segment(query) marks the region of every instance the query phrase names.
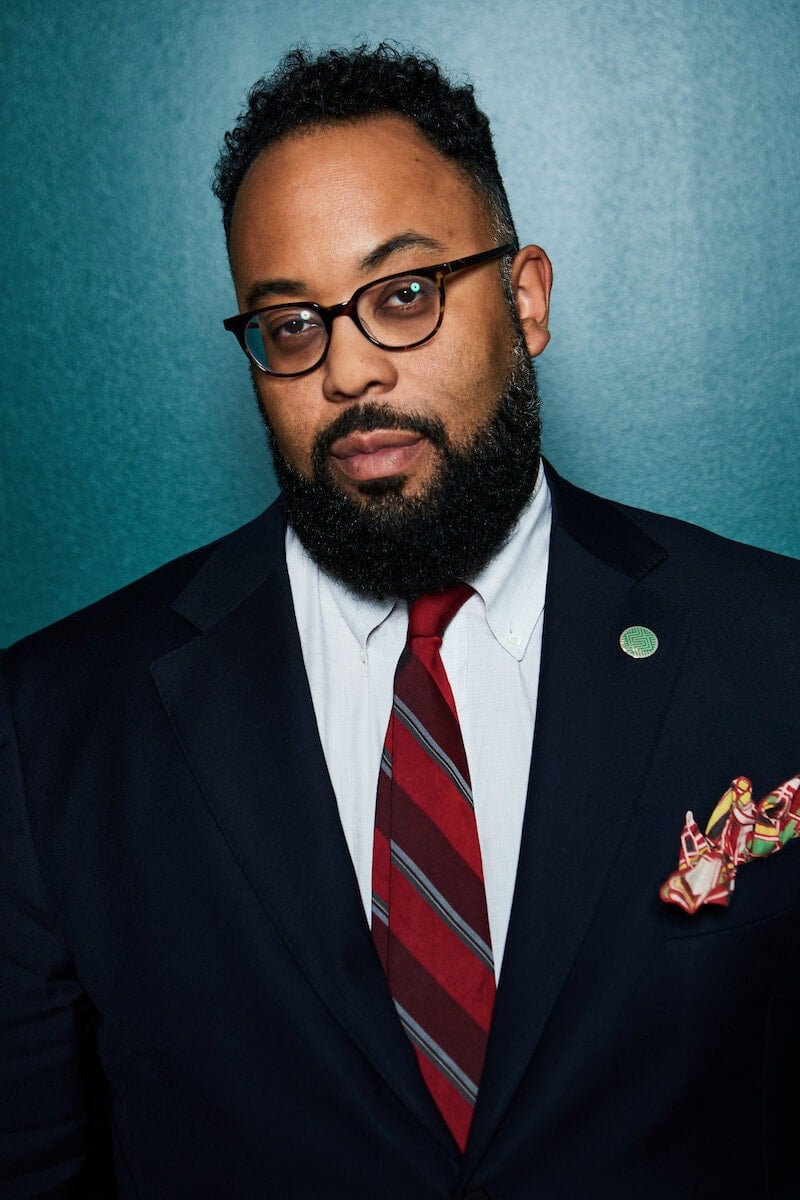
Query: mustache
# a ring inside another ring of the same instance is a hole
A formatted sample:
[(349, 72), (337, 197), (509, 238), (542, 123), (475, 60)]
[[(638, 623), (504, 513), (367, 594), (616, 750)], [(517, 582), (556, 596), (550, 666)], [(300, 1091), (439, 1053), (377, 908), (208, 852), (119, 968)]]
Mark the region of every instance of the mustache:
[(445, 452), (451, 447), (444, 423), (438, 419), (407, 411), (400, 412), (386, 405), (366, 402), (361, 405), (348, 408), (328, 426), (316, 436), (312, 448), (312, 465), (315, 473), (323, 469), (332, 446), (338, 439), (359, 432), (367, 433), (379, 429), (401, 430), (418, 433), (428, 439), (437, 450)]

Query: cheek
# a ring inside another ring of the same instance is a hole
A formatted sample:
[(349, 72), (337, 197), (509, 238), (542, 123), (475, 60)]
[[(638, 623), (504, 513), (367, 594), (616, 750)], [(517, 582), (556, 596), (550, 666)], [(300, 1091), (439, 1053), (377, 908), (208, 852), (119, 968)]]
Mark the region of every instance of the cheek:
[(449, 429), (450, 437), (457, 443), (469, 440), (477, 428), (483, 425), (494, 411), (498, 400), (507, 383), (511, 367), (513, 351), (511, 337), (498, 336), (491, 338), (485, 338), (485, 330), (475, 331), (475, 336), (461, 340), (460, 344), (448, 348), (439, 379), (442, 396), (447, 398), (448, 411), (440, 413)]
[(313, 421), (311, 406), (303, 403), (302, 397), (294, 394), (298, 389), (289, 387), (278, 392), (274, 385), (266, 384), (256, 379), (256, 390), (260, 407), (276, 438), (280, 450), (289, 463), (306, 476), (310, 476), (311, 447), (318, 430)]

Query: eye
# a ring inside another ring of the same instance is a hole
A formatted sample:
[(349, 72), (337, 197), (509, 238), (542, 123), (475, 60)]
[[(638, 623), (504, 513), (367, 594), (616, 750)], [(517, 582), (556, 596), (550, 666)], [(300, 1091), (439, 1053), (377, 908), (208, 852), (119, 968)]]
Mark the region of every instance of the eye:
[(387, 317), (398, 315), (409, 315), (428, 308), (432, 302), (438, 302), (438, 288), (431, 280), (421, 277), (412, 277), (397, 278), (387, 281), (374, 292), (369, 294), (370, 303), (375, 312)]
[(409, 305), (419, 301), (423, 294), (422, 283), (418, 280), (413, 280), (404, 283), (394, 289), (386, 298), (383, 303), (387, 305), (400, 307)]
[(274, 343), (278, 342), (285, 343), (300, 339), (306, 339), (317, 335), (325, 329), (318, 314), (312, 309), (301, 308), (274, 311), (262, 314), (259, 320), (262, 336)]

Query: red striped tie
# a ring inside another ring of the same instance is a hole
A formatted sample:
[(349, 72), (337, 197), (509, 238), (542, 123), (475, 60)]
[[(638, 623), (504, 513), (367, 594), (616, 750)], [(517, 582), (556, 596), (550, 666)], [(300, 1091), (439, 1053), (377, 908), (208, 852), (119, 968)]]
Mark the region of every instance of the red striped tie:
[(401, 1022), (414, 1047), (424, 1080), (462, 1151), (466, 1145), (483, 1064), (495, 995), (495, 982), (480, 851), (468, 768), (455, 705), (439, 651), (446, 626), (473, 590), (460, 583), (441, 594), (421, 596), (410, 605), (408, 639), (396, 671), (393, 707), (387, 732), (378, 787), (374, 851), (372, 933)]

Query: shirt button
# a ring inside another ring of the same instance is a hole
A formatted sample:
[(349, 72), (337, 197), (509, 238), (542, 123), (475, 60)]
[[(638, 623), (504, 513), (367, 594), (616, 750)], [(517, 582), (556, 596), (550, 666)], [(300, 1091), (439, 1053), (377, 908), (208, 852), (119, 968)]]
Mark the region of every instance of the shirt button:
[(522, 640), (520, 636), (514, 633), (510, 633), (508, 636), (508, 642), (515, 647), (520, 645)]

